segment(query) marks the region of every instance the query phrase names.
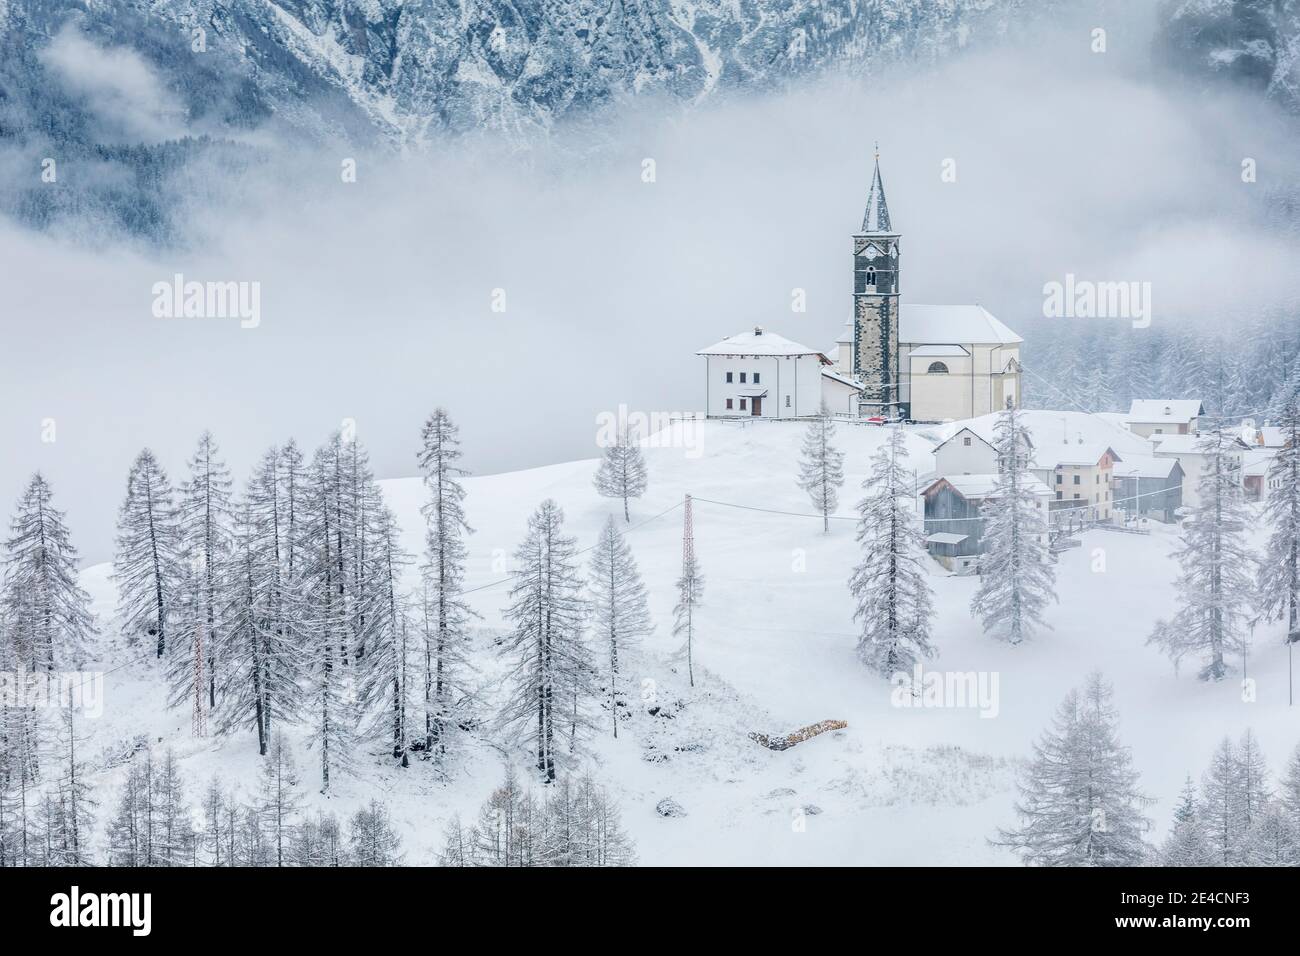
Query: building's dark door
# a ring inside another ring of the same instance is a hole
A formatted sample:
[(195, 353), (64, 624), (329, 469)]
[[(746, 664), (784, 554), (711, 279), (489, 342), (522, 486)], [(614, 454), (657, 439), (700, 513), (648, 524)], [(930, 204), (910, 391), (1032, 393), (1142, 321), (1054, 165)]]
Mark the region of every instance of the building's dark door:
[(761, 407), (762, 397), (754, 397), (751, 401), (751, 416), (757, 416), (761, 415)]

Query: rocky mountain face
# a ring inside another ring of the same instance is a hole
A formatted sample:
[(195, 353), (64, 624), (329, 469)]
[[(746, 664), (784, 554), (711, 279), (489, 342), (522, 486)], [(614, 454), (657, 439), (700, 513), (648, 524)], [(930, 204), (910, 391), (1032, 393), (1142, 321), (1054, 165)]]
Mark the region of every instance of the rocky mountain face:
[(654, 93), (690, 101), (724, 89), (767, 87), (836, 62), (870, 65), (899, 58), (935, 58), (1005, 31), (1024, 15), (1027, 0), (78, 0), (0, 0), (0, 24), (7, 52), (24, 45), (39, 71), (40, 49), (70, 27), (98, 44), (130, 47), (183, 99), (190, 114), (236, 124), (261, 123), (270, 113), (308, 134), (415, 141), (447, 131), (536, 127), (626, 97)]
[(1231, 84), (1259, 91), (1294, 111), (1300, 111), (1300, 0), (1167, 0), (1161, 6), (1156, 47), (1165, 62), (1182, 73), (1208, 84)]

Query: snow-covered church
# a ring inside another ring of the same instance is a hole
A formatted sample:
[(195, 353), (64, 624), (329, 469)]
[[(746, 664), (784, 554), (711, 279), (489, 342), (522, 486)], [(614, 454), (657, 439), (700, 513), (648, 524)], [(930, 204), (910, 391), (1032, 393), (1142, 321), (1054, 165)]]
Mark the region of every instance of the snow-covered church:
[(707, 414), (711, 417), (748, 416), (790, 418), (814, 415), (823, 400), (835, 413), (926, 421), (972, 418), (998, 410), (1020, 395), (1020, 347), (1022, 339), (981, 306), (904, 304), (901, 292), (901, 234), (892, 228), (877, 156), (861, 230), (852, 236), (854, 273), (853, 310), (833, 348), (824, 353), (759, 329), (732, 336), (700, 351), (707, 361)]

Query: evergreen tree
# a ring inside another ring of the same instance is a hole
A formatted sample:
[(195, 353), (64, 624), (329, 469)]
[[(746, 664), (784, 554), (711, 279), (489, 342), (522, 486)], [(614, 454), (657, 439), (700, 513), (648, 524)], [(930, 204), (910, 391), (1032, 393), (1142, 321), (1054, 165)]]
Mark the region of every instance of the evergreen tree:
[(77, 566), (77, 551), (72, 544), (63, 513), (53, 506), (50, 486), (39, 473), (33, 476), (18, 504), (5, 547), (3, 583), (0, 587), (0, 641), (8, 640), (13, 648), (17, 667), (24, 670), (78, 668), (87, 656), (88, 644), (95, 632), (89, 594), (80, 587)]
[(704, 580), (697, 558), (692, 554), (683, 559), (681, 574), (675, 584), (678, 598), (673, 610), (674, 618), (672, 633), (675, 638), (683, 638), (685, 642), (683, 648), (687, 663), (690, 686), (694, 687), (693, 666), (693, 643), (696, 626), (695, 621), (695, 612), (702, 599)]
[(358, 811), (352, 818), (349, 831), (348, 843), (349, 865), (364, 867), (389, 867), (399, 865), (401, 859), (400, 840), (392, 827), (388, 810), (376, 801), (372, 800), (367, 808)]
[(587, 610), (581, 595), (574, 539), (563, 534), (563, 512), (553, 500), (547, 499), (529, 519), (527, 536), (515, 554), (511, 603), (505, 614), (513, 629), (503, 646), (503, 653), (516, 656), (509, 680), (513, 688), (502, 717), (503, 724), (519, 726), (531, 740), (538, 770), (548, 783), (556, 778), (556, 755), (567, 730), (570, 750), (576, 749), (578, 738), (588, 727), (581, 707), (590, 693), (591, 663), (581, 635)]
[(1019, 827), (1000, 832), (996, 843), (1016, 849), (1026, 864), (1054, 866), (1129, 866), (1141, 864), (1149, 851), (1142, 834), (1150, 827), (1141, 810), (1149, 800), (1138, 792), (1138, 776), (1127, 748), (1119, 744), (1116, 715), (1110, 703), (1112, 690), (1097, 672), (1088, 677), (1082, 693), (1071, 690), (1059, 710), (1053, 726), (1034, 747), (1034, 756), (1020, 783)]
[(114, 560), (114, 578), (117, 584), (125, 632), (132, 634), (146, 634), (154, 639), (157, 658), (162, 659), (168, 650), (167, 642), (176, 587), (181, 578), (180, 545), (176, 527), (172, 487), (163, 469), (149, 449), (145, 449), (137, 457), (128, 474), (126, 497), (119, 514), (116, 556)]
[(874, 671), (887, 677), (899, 672), (910, 672), (918, 658), (934, 655), (929, 633), (934, 614), (931, 589), (926, 579), (923, 539), (915, 521), (911, 475), (902, 464), (907, 457), (903, 431), (893, 428), (888, 441), (873, 454), (871, 473), (862, 485), (868, 494), (857, 504), (860, 517), (857, 539), (862, 548), (862, 559), (850, 578), (849, 587), (855, 601), (855, 618), (862, 626), (857, 649), (860, 658)]
[(630, 438), (626, 429), (620, 429), (613, 444), (606, 447), (604, 456), (594, 478), (595, 487), (602, 496), (622, 499), (626, 521), (630, 522), (629, 499), (641, 497), (647, 486), (647, 473), (646, 464), (639, 444)]
[(982, 507), (984, 553), (979, 563), (980, 582), (971, 605), (972, 615), (980, 619), (985, 630), (1018, 645), (1038, 626), (1045, 626), (1043, 611), (1049, 601), (1055, 599), (1055, 576), (1046, 541), (1046, 522), (1041, 503), (1032, 489), (1033, 476), (1028, 472), (1030, 441), (1018, 409), (1010, 400), (996, 422), (994, 443), (999, 469), (995, 491)]
[(834, 446), (835, 424), (824, 401), (818, 417), (811, 421), (804, 438), (800, 463), (799, 486), (809, 493), (814, 508), (823, 516), (824, 532), (829, 534), (829, 516), (837, 509), (839, 489), (844, 482), (843, 463), (845, 454)]
[(410, 559), (400, 547), (396, 520), (387, 507), (381, 507), (377, 516), (376, 539), (363, 566), (365, 572), (358, 589), (378, 598), (371, 610), (371, 620), (367, 627), (370, 648), (361, 660), (362, 676), (359, 687), (359, 701), (362, 712), (371, 714), (376, 727), (391, 749), (393, 757), (406, 766), (409, 651), (408, 610), (406, 598), (400, 591), (400, 575)]
[(619, 707), (626, 707), (624, 677), (628, 652), (653, 630), (648, 608), (646, 592), (630, 548), (617, 528), (613, 517), (608, 517), (592, 554), (591, 579), (593, 630), (596, 637), (608, 650), (608, 667), (606, 673), (607, 691), (613, 736), (618, 737)]
[(467, 552), (464, 537), (472, 532), (464, 514), (465, 491), (459, 480), (468, 473), (457, 464), (462, 457), (458, 429), (441, 407), (432, 413), (423, 426), (419, 464), (428, 496), (423, 512), (426, 522), (426, 544), (423, 571), (423, 698), (425, 754), (439, 762), (446, 756), (448, 737), (463, 715), (458, 713), (464, 675), (468, 668), (464, 651), (469, 639), (468, 625), (474, 614), (462, 596)]
[(1208, 866), (1216, 864), (1216, 858), (1209, 842), (1195, 799), (1195, 792), (1192, 780), (1188, 776), (1179, 806), (1175, 812), (1173, 829), (1160, 850), (1160, 862), (1167, 866)]
[(1198, 485), (1199, 503), (1183, 529), (1182, 546), (1175, 554), (1183, 569), (1176, 583), (1182, 605), (1170, 621), (1159, 620), (1148, 642), (1160, 646), (1177, 665), (1188, 653), (1202, 656), (1205, 663), (1197, 675), (1203, 680), (1221, 680), (1230, 670), (1224, 659), (1225, 652), (1244, 653), (1243, 615), (1250, 602), (1253, 589), (1250, 573), (1253, 563), (1245, 541), (1247, 513), (1241, 484), (1239, 464), (1222, 433), (1216, 431), (1202, 436), (1196, 447), (1205, 459)]
[(1285, 618), (1287, 625), (1287, 644), (1292, 645), (1300, 641), (1300, 409), (1294, 399), (1286, 404), (1278, 423), (1283, 432), (1285, 444), (1272, 461), (1268, 475), (1269, 490), (1263, 513), (1264, 524), (1271, 529), (1260, 569), (1259, 589), (1261, 610), (1272, 618)]
[(310, 744), (320, 751), (321, 793), (329, 793), (331, 778), (350, 769), (357, 715), (349, 702), (350, 679), (346, 662), (352, 635), (346, 602), (348, 570), (339, 550), (346, 538), (340, 529), (337, 441), (332, 441), (314, 455), (302, 504), (302, 533), (298, 557), (303, 603), (302, 629), (309, 686), (306, 709), (311, 730)]
[(286, 866), (286, 845), (293, 826), (292, 821), (300, 808), (297, 790), (299, 780), (290, 749), (282, 731), (278, 731), (273, 738), (270, 749), (262, 766), (261, 789), (259, 807), (267, 834), (267, 843), (273, 865), (279, 867)]
[(188, 642), (178, 642), (172, 649), (173, 674), (179, 671), (182, 682), (197, 672), (206, 676), (209, 709), (215, 708), (218, 682), (217, 651), (221, 644), (222, 584), (231, 547), (231, 477), (211, 433), (206, 431), (200, 437), (197, 449), (188, 464), (190, 478), (182, 487), (176, 514), (176, 527), (189, 599), (179, 604), (190, 612), (186, 615), (178, 615), (177, 627), (181, 634), (190, 638)]

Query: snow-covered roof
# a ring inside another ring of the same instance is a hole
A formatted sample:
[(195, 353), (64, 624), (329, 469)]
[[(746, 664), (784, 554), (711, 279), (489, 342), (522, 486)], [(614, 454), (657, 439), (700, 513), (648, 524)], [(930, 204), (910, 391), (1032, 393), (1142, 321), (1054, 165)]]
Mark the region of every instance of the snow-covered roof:
[(936, 357), (969, 356), (969, 351), (961, 345), (923, 345), (913, 349), (909, 352), (909, 356), (916, 357)]
[(822, 371), (822, 375), (844, 385), (848, 386), (856, 391), (860, 391), (864, 386), (860, 383), (848, 377), (824, 368)]
[(910, 345), (941, 344), (1016, 344), (1024, 340), (979, 305), (943, 305), (903, 304), (900, 309), (899, 341)]
[[(987, 446), (992, 448), (992, 435), (986, 436), (969, 427), (962, 427), (947, 438), (939, 442), (935, 447), (935, 453), (940, 448), (964, 434), (968, 434), (973, 436)], [(1032, 439), (1026, 433), (1026, 439), (1030, 447), (1033, 447)]]
[(1264, 447), (1273, 448), (1281, 448), (1285, 446), (1286, 442), (1286, 433), (1282, 428), (1275, 426), (1262, 426), (1258, 431)]
[(936, 532), (926, 536), (925, 541), (929, 543), (945, 544), (954, 545), (959, 544), (967, 539), (968, 535), (952, 533), (953, 532)]
[(1172, 423), (1187, 424), (1204, 414), (1202, 403), (1198, 400), (1174, 399), (1133, 399), (1127, 418), (1129, 422), (1144, 424)]
[(1177, 458), (1159, 458), (1152, 456), (1131, 455), (1126, 457), (1114, 466), (1113, 475), (1118, 478), (1130, 477), (1167, 479), (1178, 464)]
[(1034, 456), (1036, 468), (1053, 468), (1061, 466), (1096, 466), (1108, 452), (1117, 461), (1122, 459), (1110, 444), (1100, 442), (1059, 442), (1045, 444), (1036, 448)]
[(774, 333), (756, 327), (755, 329), (730, 336), (706, 348), (700, 350), (695, 354), (702, 355), (788, 356), (815, 355), (828, 364), (830, 360), (820, 351), (805, 346)]
[[(1199, 454), (1203, 453), (1199, 445), (1206, 438), (1206, 434), (1176, 434), (1174, 435), (1152, 436), (1156, 443), (1154, 454), (1162, 456), (1193, 454)], [(1238, 437), (1234, 435), (1227, 435), (1227, 444), (1233, 451), (1239, 451), (1249, 447)]]
[[(943, 475), (936, 482), (946, 482), (963, 497), (969, 499), (984, 499), (996, 496), (998, 474)], [(1037, 496), (1052, 496), (1052, 491), (1042, 481), (1027, 472), (1022, 477), (1023, 485)], [(931, 484), (925, 491), (926, 494), (935, 485)]]
[(1243, 474), (1247, 476), (1266, 476), (1277, 453), (1277, 449), (1260, 448), (1247, 451), (1243, 457)]
[[(1071, 442), (1101, 443), (1111, 447), (1123, 458), (1131, 454), (1151, 454), (1153, 445), (1150, 440), (1123, 429), (1095, 414), (1067, 410), (1025, 409), (1020, 411), (1020, 417), (1031, 435), (1035, 446), (1041, 448), (1051, 445), (1062, 445), (1066, 437)], [(989, 443), (993, 443), (996, 422), (1000, 414), (995, 412), (972, 419), (960, 420), (935, 428), (942, 438), (950, 437), (967, 427)]]

